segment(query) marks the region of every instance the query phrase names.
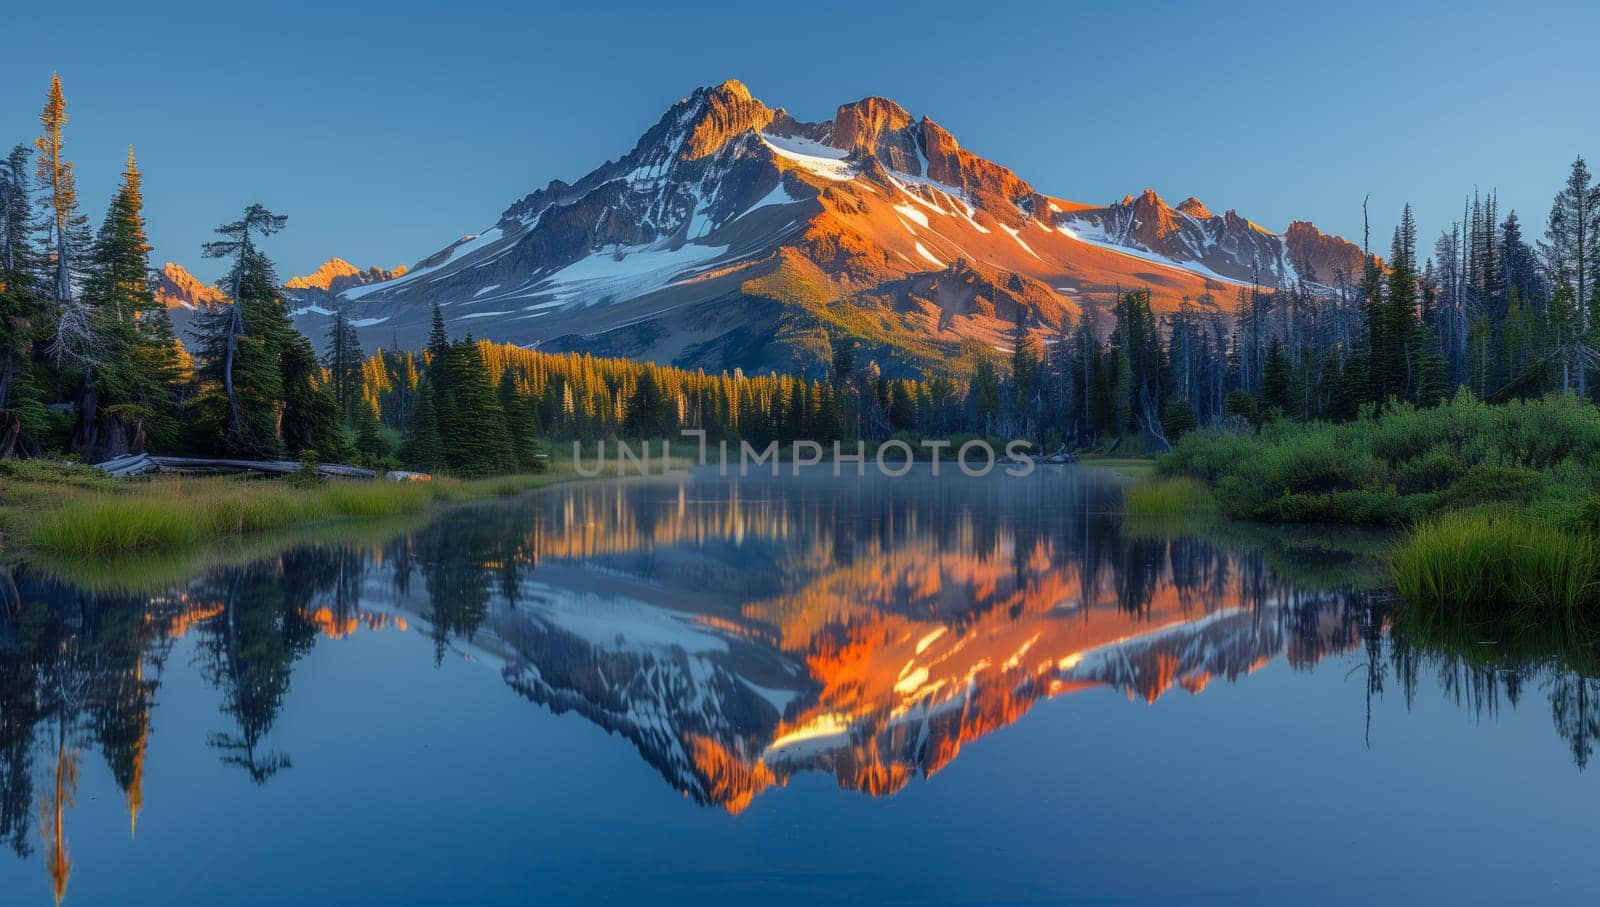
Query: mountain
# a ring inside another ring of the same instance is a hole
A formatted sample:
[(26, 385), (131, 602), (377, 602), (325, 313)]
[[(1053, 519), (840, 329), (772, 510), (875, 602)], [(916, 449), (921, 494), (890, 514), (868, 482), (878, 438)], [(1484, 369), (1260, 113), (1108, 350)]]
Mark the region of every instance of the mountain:
[(1174, 209), (1148, 187), (1137, 197), (1130, 195), (1110, 206), (1069, 211), (1058, 218), (1058, 229), (1070, 230), (1084, 242), (1142, 253), (1151, 260), (1200, 271), (1230, 282), (1258, 281), (1272, 287), (1304, 281), (1317, 287), (1335, 287), (1340, 280), (1357, 283), (1364, 267), (1361, 249), (1345, 240), (1324, 234), (1308, 222), (1294, 221), (1283, 235), (1273, 233), (1230, 210), (1215, 216), (1198, 198), (1188, 197)]
[(223, 301), (226, 297), (220, 289), (204, 283), (181, 266), (168, 261), (161, 270), (154, 273), (151, 278), (156, 299), (170, 309), (189, 310)]
[(396, 279), (404, 276), (410, 270), (403, 264), (389, 271), (376, 266), (360, 269), (341, 258), (336, 257), (322, 263), (312, 274), (294, 277), (284, 283), (285, 299), (291, 306), (312, 304), (330, 300), (345, 290)]
[[(320, 265), (312, 274), (293, 277), (284, 284), (282, 291), (285, 302), (315, 342), (321, 342), (327, 333), (327, 323), (320, 323), (313, 332), (309, 316), (328, 318), (334, 314), (333, 299), (344, 290), (399, 278), (409, 270), (403, 264), (390, 271), (376, 266), (361, 269), (340, 258), (333, 258)], [(169, 262), (150, 277), (157, 300), (166, 305), (178, 336), (187, 342), (193, 313), (198, 308), (227, 300), (227, 294), (217, 286), (206, 284), (179, 265)]]
[(1256, 278), (1267, 286), (1360, 264), (1358, 248), (1309, 226), (1276, 235), (1231, 212), (1216, 217), (1194, 199), (1171, 209), (1152, 192), (1099, 208), (1045, 195), (1013, 171), (968, 151), (942, 126), (877, 96), (839, 106), (832, 120), (807, 124), (754, 98), (742, 83), (732, 80), (696, 91), (670, 108), (627, 154), (572, 183), (556, 180), (510, 205), (491, 227), (462, 237), (388, 280), (325, 289), (328, 298), (292, 301), (301, 329), (320, 338), (335, 305), (378, 340), (418, 346), (426, 334), (432, 303), (441, 305), (453, 332), (557, 350), (582, 350), (715, 369), (821, 371), (839, 339), (850, 337), (890, 372), (961, 370), (974, 346), (1006, 348), (1018, 327), (1051, 335), (1086, 305), (1107, 306), (1118, 287), (1149, 286), (1159, 307), (1171, 308), (1182, 298), (1230, 300), (1236, 286)]

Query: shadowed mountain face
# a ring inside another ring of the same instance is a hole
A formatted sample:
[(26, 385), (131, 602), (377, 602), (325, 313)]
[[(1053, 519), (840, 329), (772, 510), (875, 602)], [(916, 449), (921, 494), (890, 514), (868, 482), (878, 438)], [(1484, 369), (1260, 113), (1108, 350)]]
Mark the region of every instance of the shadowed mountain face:
[(510, 205), (491, 226), (469, 233), (408, 269), (387, 274), (331, 262), (345, 282), (321, 279), (287, 294), (301, 329), (318, 338), (339, 308), (375, 342), (420, 346), (436, 302), (455, 331), (494, 340), (641, 358), (693, 367), (818, 372), (829, 362), (831, 344), (844, 336), (865, 345), (892, 371), (948, 370), (965, 344), (1003, 346), (1018, 327), (1050, 334), (1084, 306), (1107, 306), (1118, 288), (1149, 286), (1159, 307), (1232, 296), (1235, 285), (1256, 279), (1269, 286), (1306, 277), (1333, 283), (1335, 274), (1360, 272), (1356, 247), (1304, 224), (1280, 237), (1232, 213), (1213, 217), (1193, 198), (1173, 210), (1152, 193), (1101, 209), (1046, 196), (1017, 173), (973, 153), (937, 123), (877, 96), (840, 106), (832, 120), (805, 124), (753, 97), (741, 83), (730, 81), (696, 91), (673, 106), (626, 154), (572, 183), (556, 180)]

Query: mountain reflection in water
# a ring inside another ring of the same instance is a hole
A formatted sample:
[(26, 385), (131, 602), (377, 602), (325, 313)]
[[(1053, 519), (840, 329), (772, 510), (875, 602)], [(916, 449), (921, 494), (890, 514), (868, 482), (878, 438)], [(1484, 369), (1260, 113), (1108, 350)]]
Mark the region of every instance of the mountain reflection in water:
[[(1092, 471), (1060, 470), (1021, 480), (914, 476), (898, 480), (819, 477), (611, 482), (565, 486), (510, 502), (447, 510), (426, 528), (379, 545), (294, 547), (264, 561), (217, 570), (152, 594), (91, 593), (23, 567), (11, 572), (0, 596), (0, 837), (21, 857), (39, 851), (59, 899), (73, 867), (66, 833), (81, 760), (97, 753), (125, 798), (130, 831), (137, 831), (155, 699), (165, 672), (196, 670), (221, 698), (209, 744), (219, 759), (263, 785), (294, 765), (292, 745), (271, 740), (298, 662), (323, 640), (365, 632), (417, 632), (431, 639), (415, 670), (460, 657), (491, 665), (515, 692), (557, 713), (571, 712), (628, 739), (669, 784), (697, 802), (736, 812), (801, 772), (826, 772), (844, 789), (885, 796), (952, 763), (964, 745), (1019, 720), (1041, 699), (1104, 686), (1145, 702), (1240, 679), (1276, 657), (1305, 668), (1334, 653), (1356, 652), (1368, 700), (1395, 684), (1410, 701), (1420, 677), (1434, 676), (1449, 696), (1483, 717), (1539, 689), (1580, 769), (1600, 732), (1600, 691), (1592, 680), (1545, 668), (1476, 668), (1404, 643), (1361, 593), (1296, 585), (1262, 553), (1188, 537), (1123, 531), (1117, 480)], [(176, 641), (188, 638), (195, 657), (170, 660)]]

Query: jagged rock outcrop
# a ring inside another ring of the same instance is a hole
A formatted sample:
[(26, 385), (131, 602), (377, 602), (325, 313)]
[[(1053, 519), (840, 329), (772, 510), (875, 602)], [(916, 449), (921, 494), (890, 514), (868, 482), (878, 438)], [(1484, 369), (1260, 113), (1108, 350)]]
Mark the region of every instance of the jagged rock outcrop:
[(321, 264), (312, 274), (294, 277), (284, 283), (285, 290), (318, 291), (326, 294), (335, 295), (348, 288), (395, 279), (408, 272), (407, 266), (400, 265), (393, 269), (384, 269), (374, 265), (362, 270), (341, 258), (333, 258)]
[(1084, 240), (1147, 254), (1153, 260), (1188, 267), (1238, 282), (1256, 281), (1270, 287), (1303, 281), (1312, 286), (1330, 286), (1334, 272), (1352, 267), (1359, 273), (1361, 257), (1359, 248), (1344, 239), (1322, 233), (1308, 223), (1296, 221), (1285, 234), (1275, 234), (1230, 209), (1217, 216), (1198, 198), (1188, 197), (1175, 208), (1168, 205), (1153, 189), (1146, 188), (1142, 193), (1101, 208), (1087, 208), (1059, 214), (1058, 222)]
[(1353, 286), (1360, 281), (1365, 267), (1363, 255), (1356, 245), (1337, 236), (1324, 233), (1307, 221), (1295, 221), (1290, 224), (1284, 235), (1289, 260), (1301, 276), (1308, 280), (1325, 286), (1336, 287), (1344, 280)]
[(180, 265), (167, 261), (162, 269), (152, 274), (152, 288), (158, 301), (169, 308), (191, 309), (211, 305), (223, 300), (227, 297), (220, 289), (204, 283)]
[(833, 123), (834, 145), (859, 159), (873, 158), (892, 170), (911, 175), (922, 176), (918, 145), (912, 128), (914, 121), (910, 114), (893, 101), (878, 96), (838, 106)]

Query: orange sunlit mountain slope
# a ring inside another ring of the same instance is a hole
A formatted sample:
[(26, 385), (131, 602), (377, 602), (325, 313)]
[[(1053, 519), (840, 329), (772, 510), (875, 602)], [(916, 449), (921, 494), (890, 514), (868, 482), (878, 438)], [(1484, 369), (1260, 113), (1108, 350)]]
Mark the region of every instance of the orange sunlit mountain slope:
[(694, 367), (816, 372), (826, 368), (831, 345), (844, 339), (865, 347), (891, 372), (962, 370), (978, 350), (1007, 346), (1018, 329), (1053, 336), (1086, 308), (1107, 308), (1119, 289), (1149, 288), (1159, 311), (1192, 299), (1199, 307), (1230, 308), (1240, 287), (1255, 283), (1324, 292), (1358, 277), (1363, 263), (1357, 247), (1301, 221), (1276, 234), (1231, 211), (1218, 215), (1192, 197), (1174, 208), (1149, 191), (1100, 207), (1046, 195), (1021, 176), (972, 152), (931, 118), (914, 116), (889, 99), (872, 97), (839, 106), (832, 120), (805, 123), (755, 98), (743, 84), (730, 80), (681, 99), (622, 157), (569, 184), (559, 179), (509, 206), (489, 228), (467, 234), (409, 268), (362, 270), (335, 258), (311, 275), (290, 280), (285, 295), (308, 336), (324, 337), (328, 319), (341, 310), (374, 343), (420, 346), (436, 302), (450, 321), (486, 339), (649, 359)]

